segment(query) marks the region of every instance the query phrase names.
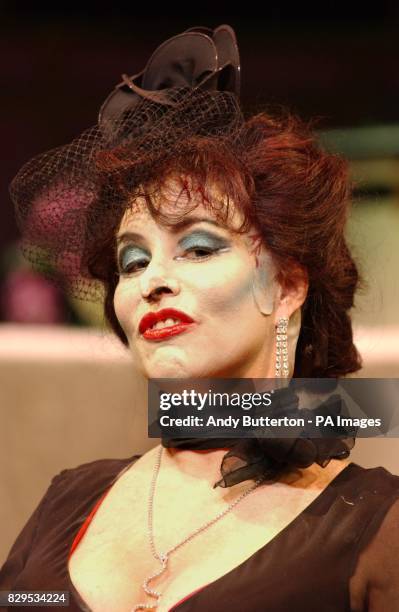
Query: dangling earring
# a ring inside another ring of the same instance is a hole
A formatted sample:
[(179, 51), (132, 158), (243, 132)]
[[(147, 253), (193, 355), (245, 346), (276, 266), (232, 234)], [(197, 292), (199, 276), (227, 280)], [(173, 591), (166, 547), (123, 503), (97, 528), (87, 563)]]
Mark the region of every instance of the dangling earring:
[(289, 373), (288, 353), (288, 349), (287, 334), (289, 318), (287, 317), (282, 317), (278, 319), (276, 327), (276, 352), (275, 375), (276, 378), (284, 377), (288, 377)]

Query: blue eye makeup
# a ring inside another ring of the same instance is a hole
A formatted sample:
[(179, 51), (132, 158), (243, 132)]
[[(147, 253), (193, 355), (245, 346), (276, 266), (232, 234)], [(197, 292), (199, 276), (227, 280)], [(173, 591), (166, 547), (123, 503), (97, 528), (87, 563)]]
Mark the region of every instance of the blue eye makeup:
[[(229, 248), (230, 244), (227, 240), (203, 230), (196, 230), (179, 240), (178, 245), (183, 252), (183, 254), (176, 257), (177, 260), (188, 258), (192, 261), (199, 261), (208, 257), (218, 252)], [(129, 244), (122, 248), (118, 256), (118, 269), (120, 274), (131, 274), (136, 272), (145, 268), (151, 260), (151, 255), (143, 248), (133, 244)]]
[(203, 249), (208, 251), (213, 252), (226, 247), (229, 246), (228, 242), (222, 238), (208, 232), (198, 230), (186, 236), (179, 241), (179, 246), (186, 250)]
[(129, 273), (134, 272), (144, 267), (148, 264), (151, 258), (149, 254), (145, 252), (142, 248), (136, 246), (130, 245), (126, 245), (120, 252), (118, 256), (118, 268), (120, 273)]

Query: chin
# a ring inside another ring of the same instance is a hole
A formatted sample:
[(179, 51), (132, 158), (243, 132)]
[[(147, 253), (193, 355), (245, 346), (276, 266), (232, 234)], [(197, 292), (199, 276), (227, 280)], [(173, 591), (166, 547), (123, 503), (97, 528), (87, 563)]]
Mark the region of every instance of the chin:
[(181, 357), (173, 355), (154, 355), (150, 358), (145, 359), (141, 366), (141, 369), (145, 376), (150, 379), (157, 378), (189, 378), (197, 375), (193, 372), (193, 364), (187, 363), (189, 362)]
[(147, 378), (179, 378), (183, 379), (196, 378), (204, 378), (214, 376), (214, 369), (209, 369), (209, 362), (206, 364), (201, 364), (198, 359), (185, 359), (175, 356), (165, 356), (161, 359), (160, 357), (148, 360), (142, 365), (142, 371)]
[[(151, 353), (141, 354), (138, 350), (135, 354), (135, 360), (142, 374), (148, 379), (165, 378), (179, 378), (183, 379), (196, 378), (229, 378), (236, 370), (236, 359), (233, 363), (218, 359), (219, 355), (214, 355), (213, 360), (210, 353), (203, 347), (187, 352), (180, 347), (164, 345), (157, 345)], [(203, 358), (199, 357), (202, 353)]]

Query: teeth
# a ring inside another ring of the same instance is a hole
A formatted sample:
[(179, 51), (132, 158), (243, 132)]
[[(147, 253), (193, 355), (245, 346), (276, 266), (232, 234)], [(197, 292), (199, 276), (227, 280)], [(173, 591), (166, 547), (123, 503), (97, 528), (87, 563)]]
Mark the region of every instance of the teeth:
[(181, 321), (170, 318), (169, 318), (164, 321), (158, 321), (155, 325), (150, 328), (152, 329), (161, 329), (180, 323), (180, 322)]
[(174, 325), (180, 323), (180, 321), (172, 318), (167, 318), (165, 322), (165, 325), (168, 326)]

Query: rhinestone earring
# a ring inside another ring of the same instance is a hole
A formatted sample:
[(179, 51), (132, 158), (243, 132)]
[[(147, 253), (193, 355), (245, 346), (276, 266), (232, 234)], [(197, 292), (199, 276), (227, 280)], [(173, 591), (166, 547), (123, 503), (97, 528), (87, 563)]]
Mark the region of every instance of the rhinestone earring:
[(284, 377), (288, 377), (289, 373), (288, 353), (288, 349), (287, 334), (289, 318), (287, 317), (280, 317), (276, 325), (276, 351), (275, 374), (276, 378)]

